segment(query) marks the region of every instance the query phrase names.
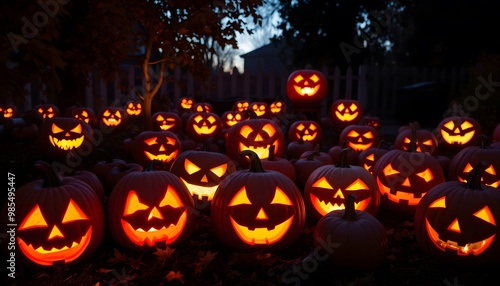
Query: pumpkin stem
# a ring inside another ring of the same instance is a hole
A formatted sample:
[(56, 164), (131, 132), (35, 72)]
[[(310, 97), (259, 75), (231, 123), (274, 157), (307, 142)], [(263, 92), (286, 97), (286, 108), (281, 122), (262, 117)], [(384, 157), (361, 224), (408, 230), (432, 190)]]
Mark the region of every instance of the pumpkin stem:
[(414, 123), (410, 123), (409, 125), (411, 132), (410, 139), (410, 143), (408, 151), (411, 152), (416, 152), (416, 138), (417, 138), (416, 134), (418, 123), (416, 122)]
[(480, 140), (481, 141), (481, 145), (480, 148), (483, 149), (487, 149), (490, 145), (489, 139), (488, 136), (487, 136), (483, 134), (476, 136), (476, 140)]
[(272, 161), (276, 161), (276, 158), (274, 153), (275, 151), (275, 146), (274, 144), (270, 146), (268, 150), (268, 156), (267, 160)]
[(339, 155), (339, 160), (336, 166), (336, 167), (345, 168), (350, 168), (350, 164), (349, 166), (347, 155), (351, 150), (350, 146), (342, 149)]
[(474, 166), (467, 179), (467, 187), (470, 189), (477, 190), (482, 189), (481, 184), (481, 178), (484, 171), (488, 167), (488, 163), (485, 161), (480, 161)]
[(250, 160), (250, 166), (249, 171), (252, 172), (265, 172), (265, 171), (261, 163), (261, 161), (257, 154), (253, 151), (249, 150), (244, 150), (239, 153), (241, 157), (242, 156), (248, 156)]
[(349, 194), (345, 202), (345, 211), (343, 217), (344, 220), (349, 221), (355, 221), (358, 219), (355, 208), (355, 200), (356, 198), (354, 194)]
[(158, 166), (161, 168), (159, 169), (164, 169), (165, 166), (163, 161), (162, 161), (155, 159), (147, 163), (143, 170), (141, 171), (144, 172), (153, 171), (158, 170), (154, 167)]
[(56, 187), (64, 185), (62, 179), (48, 163), (43, 161), (36, 161), (34, 164), (35, 169), (41, 171), (43, 179), (43, 183), (42, 187), (44, 188), (51, 187)]
[(249, 117), (249, 119), (258, 119), (258, 117), (256, 113), (252, 110), (250, 109), (248, 109), (247, 108), (246, 113), (248, 113)]

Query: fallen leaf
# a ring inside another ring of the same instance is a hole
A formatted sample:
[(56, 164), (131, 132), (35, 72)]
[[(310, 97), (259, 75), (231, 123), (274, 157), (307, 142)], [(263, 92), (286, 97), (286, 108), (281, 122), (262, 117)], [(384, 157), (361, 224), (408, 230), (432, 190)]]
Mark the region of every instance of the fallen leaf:
[(180, 271), (174, 272), (175, 271), (171, 271), (164, 277), (169, 281), (167, 282), (171, 282), (174, 279), (179, 280), (183, 285), (184, 283), (183, 276), (181, 272)]
[(157, 251), (152, 254), (155, 254), (157, 257), (158, 261), (163, 263), (164, 262), (171, 258), (171, 256), (175, 250), (175, 248), (170, 248), (167, 246), (166, 245), (166, 249), (157, 248)]
[[(208, 251), (201, 257), (197, 259), (199, 260), (195, 262), (195, 273), (197, 274), (201, 273), (201, 272), (215, 257), (217, 253), (218, 252), (212, 252)], [(203, 252), (201, 251), (197, 254), (202, 255)]]
[(123, 254), (119, 252), (115, 247), (114, 249), (114, 257), (109, 259), (108, 262), (115, 263), (128, 262), (128, 258), (127, 258), (126, 254)]

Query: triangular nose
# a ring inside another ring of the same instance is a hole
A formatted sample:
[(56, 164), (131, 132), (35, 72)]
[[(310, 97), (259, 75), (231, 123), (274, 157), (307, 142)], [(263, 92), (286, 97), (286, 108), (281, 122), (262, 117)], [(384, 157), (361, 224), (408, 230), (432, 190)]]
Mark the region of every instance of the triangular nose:
[(256, 137), (255, 136), (255, 141), (263, 141), (263, 139), (258, 133)]
[(158, 218), (159, 219), (163, 219), (163, 217), (159, 211), (156, 207), (153, 207), (153, 208), (148, 217), (148, 221), (150, 220), (154, 217)]
[(201, 182), (206, 183), (208, 182), (208, 180), (206, 176), (207, 175), (204, 175), (201, 180)]
[(261, 220), (267, 220), (268, 218), (268, 217), (263, 209), (264, 208), (261, 208), (258, 213), (256, 219)]
[(48, 239), (50, 240), (57, 237), (61, 237), (64, 238), (64, 236), (61, 231), (57, 228), (58, 227), (54, 225), (54, 226), (49, 235)]
[(162, 145), (164, 144), (160, 145), (159, 151), (165, 151), (165, 147)]

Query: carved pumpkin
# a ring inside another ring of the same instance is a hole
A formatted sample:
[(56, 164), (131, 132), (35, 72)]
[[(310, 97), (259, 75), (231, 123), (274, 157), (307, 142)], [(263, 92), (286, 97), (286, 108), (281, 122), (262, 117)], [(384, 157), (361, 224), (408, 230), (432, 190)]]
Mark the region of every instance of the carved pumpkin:
[(107, 209), (107, 213), (110, 231), (113, 237), (120, 245), (134, 251), (147, 251), (154, 250), (158, 247), (163, 248), (167, 245), (176, 245), (185, 241), (191, 234), (195, 220), (193, 216), (196, 214), (192, 198), (186, 187), (176, 175), (163, 170), (155, 170), (154, 166), (157, 161), (151, 161), (142, 172), (135, 172), (125, 175), (114, 187), (109, 198)]
[(285, 114), (287, 110), (287, 106), (285, 102), (281, 100), (276, 100), (269, 105), (271, 114), (276, 115), (281, 114)]
[(187, 135), (195, 141), (200, 143), (204, 142), (210, 138), (218, 138), (222, 132), (222, 128), (223, 124), (221, 118), (217, 114), (210, 112), (194, 112), (188, 119), (185, 125), (185, 130)]
[(221, 181), (236, 170), (235, 163), (224, 154), (216, 152), (210, 152), (210, 144), (211, 140), (207, 140), (201, 150), (190, 150), (182, 152), (175, 160), (172, 165), (170, 170), (173, 174), (177, 175), (186, 186), (195, 201), (195, 207), (200, 210), (209, 210), (210, 204), (217, 189)]
[(411, 123), (409, 127), (404, 129), (400, 130), (397, 135), (394, 142), (394, 148), (402, 150), (408, 150), (411, 141), (411, 137), (415, 136), (416, 151), (421, 152), (428, 153), (434, 155), (437, 153), (438, 147), (438, 141), (435, 135), (431, 131), (423, 129), (418, 129), (418, 125), (415, 123)]
[(345, 208), (344, 202), (349, 194), (354, 194), (356, 198), (355, 205), (355, 209), (368, 212), (375, 216), (380, 206), (380, 194), (377, 188), (377, 184), (373, 176), (366, 170), (359, 166), (349, 165), (347, 162), (347, 155), (349, 151), (354, 152), (347, 148), (341, 152), (340, 160), (337, 165), (328, 164), (318, 168), (310, 174), (305, 184), (304, 191), (304, 200), (307, 212), (312, 217), (319, 219), (331, 211), (337, 210)]
[(436, 137), (438, 138), (440, 146), (452, 150), (457, 151), (471, 145), (475, 144), (475, 139), (477, 136), (482, 134), (482, 129), (478, 121), (470, 117), (454, 116), (449, 117), (445, 118), (438, 124)]
[(360, 125), (366, 125), (374, 127), (377, 130), (379, 130), (381, 126), (381, 121), (379, 117), (375, 116), (363, 116), (360, 121)]
[(316, 70), (310, 69), (301, 69), (295, 71), (291, 73), (287, 80), (286, 89), (287, 95), (291, 102), (296, 103), (319, 103), (323, 101), (326, 97), (328, 89), (328, 82), (325, 76), (322, 72)]
[(193, 98), (187, 97), (183, 97), (181, 98), (180, 98), (178, 106), (180, 113), (192, 111), (191, 110), (193, 106), (196, 102)]
[(212, 113), (214, 112), (213, 108), (211, 104), (206, 102), (199, 102), (193, 104), (191, 111), (195, 113), (199, 112), (203, 112)]
[(245, 156), (250, 156), (250, 169), (237, 171), (225, 178), (221, 183), (212, 201), (211, 212), (211, 219), (216, 236), (225, 244), (236, 250), (274, 250), (286, 248), (297, 240), (303, 229), (305, 222), (305, 211), (303, 199), (294, 182), (284, 175), (275, 171), (267, 171), (263, 169), (259, 157), (253, 151), (247, 150), (240, 153)]
[(254, 102), (250, 103), (249, 108), (251, 110), (254, 112), (257, 118), (269, 118), (271, 114), (269, 105), (265, 102), (257, 101), (258, 102)]
[(58, 108), (56, 105), (52, 104), (41, 104), (34, 106), (33, 109), (34, 110), (41, 114), (43, 119), (48, 118), (58, 117), (60, 113)]
[(125, 106), (125, 109), (127, 113), (130, 118), (136, 118), (142, 115), (143, 111), (143, 108), (142, 103), (143, 102), (134, 100), (132, 101), (128, 101)]
[(242, 113), (238, 111), (231, 110), (223, 113), (221, 118), (223, 122), (223, 128), (227, 129), (228, 128), (243, 120), (247, 119), (246, 118)]
[(3, 108), (3, 117), (7, 119), (8, 118), (14, 118), (19, 117), (19, 115), (17, 107), (14, 105), (5, 105)]
[(43, 152), (47, 155), (54, 158), (61, 159), (71, 156), (76, 155), (75, 151), (87, 154), (92, 150), (94, 145), (93, 130), (91, 126), (80, 120), (74, 118), (58, 117), (46, 118), (41, 128), (40, 135), (40, 144)]
[(481, 184), (482, 172), (488, 167), (488, 163), (484, 162), (476, 164), (470, 173), (467, 182), (450, 181), (440, 184), (429, 190), (419, 203), (415, 215), (415, 231), (417, 242), (423, 251), (437, 259), (455, 263), (473, 263), (477, 264), (488, 263), (500, 263), (500, 244), (496, 235), (500, 235), (500, 193), (497, 189)]
[(182, 149), (179, 138), (173, 132), (167, 131), (143, 131), (138, 134), (134, 140), (132, 154), (135, 162), (143, 166), (153, 160), (157, 160), (161, 161), (165, 164), (165, 168), (169, 168)]
[(412, 140), (408, 151), (396, 149), (390, 150), (379, 158), (373, 169), (373, 175), (376, 179), (379, 191), (382, 193), (381, 206), (387, 208), (400, 212), (410, 214), (414, 214), (417, 205), (421, 198), (433, 187), (445, 181), (445, 177), (440, 164), (434, 156), (429, 154), (415, 151), (415, 141)]
[(310, 142), (314, 144), (317, 144), (321, 142), (323, 134), (322, 128), (318, 122), (311, 120), (297, 120), (291, 124), (288, 130), (288, 142), (296, 141), (300, 139), (306, 142)]
[(124, 109), (123, 108), (115, 107), (106, 107), (102, 112), (100, 116), (100, 120), (104, 126), (118, 128), (124, 128), (128, 123), (128, 115)]
[(232, 159), (236, 161), (241, 165), (245, 167), (248, 166), (248, 159), (240, 157), (239, 154), (241, 151), (248, 150), (254, 151), (260, 159), (264, 159), (268, 157), (268, 151), (271, 145), (274, 145), (275, 156), (282, 157), (286, 148), (285, 143), (284, 135), (280, 127), (272, 120), (264, 118), (250, 118), (252, 119), (242, 121), (234, 125), (228, 129), (227, 136), (225, 140), (226, 154)]
[(500, 149), (494, 148), (488, 145), (487, 138), (481, 135), (482, 141), (481, 146), (470, 146), (463, 149), (456, 154), (450, 162), (448, 178), (450, 180), (457, 180), (461, 182), (467, 182), (467, 179), (476, 164), (483, 161), (487, 162), (487, 166), (482, 174), (481, 181), (482, 184), (495, 188), (500, 189)]
[(345, 99), (336, 99), (330, 106), (329, 115), (332, 120), (333, 126), (337, 128), (343, 128), (349, 125), (358, 124), (363, 115), (363, 109), (359, 101), (355, 100)]
[(150, 125), (152, 130), (161, 131), (170, 131), (174, 133), (178, 133), (182, 127), (182, 122), (181, 118), (177, 113), (171, 112), (160, 111), (153, 114), (151, 118)]
[[(355, 195), (349, 193), (345, 203), (345, 210), (336, 210), (329, 213), (320, 219), (316, 225), (313, 235), (313, 238), (316, 246), (321, 247), (329, 254), (329, 260), (332, 264), (341, 269), (368, 270), (372, 271), (384, 262), (388, 251), (388, 238), (384, 227), (374, 216), (367, 212), (355, 209)], [(326, 244), (330, 249), (324, 249)]]
[(16, 220), (20, 221), (16, 233), (17, 249), (19, 249), (23, 259), (29, 262), (45, 266), (50, 266), (61, 263), (66, 264), (84, 260), (94, 253), (100, 245), (104, 236), (104, 214), (100, 200), (90, 186), (79, 179), (71, 177), (59, 177), (48, 163), (37, 161), (34, 167), (42, 172), (43, 177), (19, 187), (16, 191)]
[(234, 109), (238, 111), (238, 112), (242, 112), (247, 111), (250, 105), (250, 102), (246, 100), (240, 100), (236, 102), (235, 105)]
[(343, 129), (339, 137), (339, 144), (341, 144), (345, 141), (347, 142), (347, 146), (358, 152), (358, 153), (369, 148), (373, 146), (378, 146), (380, 138), (377, 130), (373, 127), (365, 125), (349, 125)]
[(359, 153), (358, 158), (357, 164), (365, 169), (371, 173), (373, 173), (373, 168), (375, 164), (383, 155), (389, 151), (390, 150), (382, 148), (383, 143), (385, 143), (384, 141), (380, 141), (379, 146), (377, 147), (371, 147)]
[(97, 125), (98, 121), (97, 117), (95, 114), (94, 110), (88, 107), (76, 107), (71, 110), (71, 115), (69, 116), (83, 121), (93, 127)]

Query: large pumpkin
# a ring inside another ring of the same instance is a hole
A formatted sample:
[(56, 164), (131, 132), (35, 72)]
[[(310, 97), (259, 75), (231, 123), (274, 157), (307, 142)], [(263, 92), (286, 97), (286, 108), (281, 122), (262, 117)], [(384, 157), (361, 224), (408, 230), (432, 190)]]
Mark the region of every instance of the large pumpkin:
[(291, 73), (287, 80), (286, 87), (286, 91), (288, 97), (292, 103), (319, 103), (325, 99), (327, 94), (328, 88), (328, 82), (326, 78), (322, 72), (316, 70), (310, 69), (301, 69), (295, 71)]
[(304, 193), (304, 201), (308, 215), (316, 219), (319, 219), (331, 211), (337, 210), (345, 208), (344, 202), (349, 194), (355, 194), (356, 198), (355, 207), (358, 210), (365, 211), (375, 216), (379, 208), (380, 202), (380, 194), (377, 188), (377, 184), (372, 174), (362, 167), (353, 165), (352, 166), (347, 163), (347, 155), (348, 151), (355, 152), (347, 148), (342, 151), (339, 162), (335, 165), (329, 164), (318, 168), (310, 174), (305, 184)]
[(159, 161), (152, 161), (140, 172), (129, 173), (121, 179), (113, 189), (108, 201), (107, 210), (110, 231), (114, 239), (122, 246), (134, 251), (153, 250), (157, 247), (163, 248), (167, 245), (176, 245), (185, 241), (189, 236), (194, 226), (196, 212), (193, 200), (186, 187), (178, 177), (168, 171), (160, 170), (155, 170), (154, 165)]
[(283, 249), (289, 246), (297, 240), (303, 229), (305, 221), (305, 208), (301, 194), (294, 182), (284, 175), (275, 171), (267, 171), (263, 169), (257, 154), (248, 150), (241, 152), (242, 155), (251, 157), (251, 164), (249, 169), (234, 172), (222, 181), (212, 201), (211, 212), (211, 219), (215, 233), (222, 242), (232, 248), (241, 251), (272, 250)]
[[(16, 246), (23, 261), (39, 265), (48, 266), (80, 262), (84, 260), (94, 253), (100, 245), (104, 236), (104, 215), (102, 205), (98, 196), (88, 184), (79, 179), (65, 176), (59, 177), (48, 163), (37, 161), (34, 167), (42, 172), (42, 178), (28, 183), (18, 188), (16, 192), (15, 218), (19, 223), (16, 232)], [(7, 218), (6, 212), (2, 218)]]
[[(388, 251), (388, 240), (386, 232), (383, 226), (374, 216), (367, 212), (354, 209), (356, 199), (354, 194), (349, 194), (345, 203), (345, 209), (332, 211), (320, 219), (317, 224), (313, 234), (314, 242), (317, 247), (321, 247), (329, 254), (329, 261), (338, 268), (354, 270), (370, 270), (372, 271), (384, 262)], [(334, 248), (332, 249), (325, 249), (325, 245)]]
[(429, 190), (419, 203), (415, 215), (415, 233), (418, 244), (425, 252), (437, 259), (455, 263), (500, 263), (500, 242), (496, 235), (500, 235), (500, 193), (498, 189), (481, 184), (482, 173), (488, 167), (489, 163), (481, 162), (474, 166), (466, 182), (450, 181), (440, 184)]

